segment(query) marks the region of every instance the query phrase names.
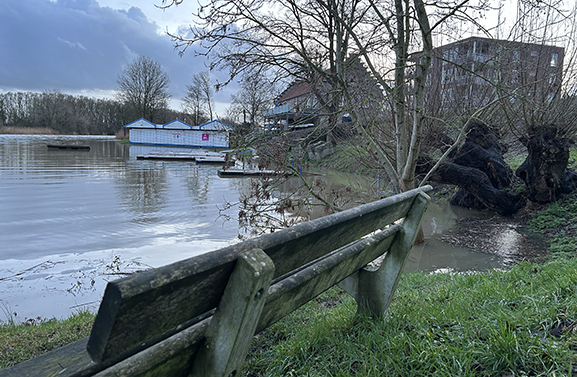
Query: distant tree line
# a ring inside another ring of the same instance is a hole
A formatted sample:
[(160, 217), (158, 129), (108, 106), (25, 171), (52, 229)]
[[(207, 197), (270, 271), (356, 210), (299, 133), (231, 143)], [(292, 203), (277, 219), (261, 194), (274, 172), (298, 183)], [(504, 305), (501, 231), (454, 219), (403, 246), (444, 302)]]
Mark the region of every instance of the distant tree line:
[[(59, 134), (90, 134), (111, 135), (121, 130), (124, 125), (136, 119), (134, 112), (129, 106), (117, 100), (107, 99), (101, 99), (64, 94), (56, 90), (41, 92), (11, 92), (0, 95), (0, 126), (22, 128), (48, 128)], [(182, 116), (179, 112), (164, 107), (155, 111), (153, 122), (164, 123)]]
[(112, 100), (91, 98), (84, 96), (76, 96), (64, 94), (56, 90), (41, 92), (11, 92), (0, 95), (0, 123), (6, 127), (29, 128), (48, 128), (58, 133), (67, 134), (113, 134), (123, 126), (124, 119), (122, 107), (119, 102)]

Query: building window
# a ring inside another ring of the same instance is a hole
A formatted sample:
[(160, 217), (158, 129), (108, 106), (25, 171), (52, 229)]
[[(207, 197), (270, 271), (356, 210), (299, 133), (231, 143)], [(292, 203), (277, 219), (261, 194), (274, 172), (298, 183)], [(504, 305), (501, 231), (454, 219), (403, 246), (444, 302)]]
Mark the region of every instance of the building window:
[(520, 52), (518, 50), (514, 50), (513, 53), (513, 61), (516, 63), (520, 62)]
[(480, 45), (479, 53), (482, 55), (487, 55), (489, 52), (489, 43), (487, 42), (481, 42)]
[(558, 63), (558, 53), (552, 53), (551, 57), (550, 66), (553, 67), (557, 67)]

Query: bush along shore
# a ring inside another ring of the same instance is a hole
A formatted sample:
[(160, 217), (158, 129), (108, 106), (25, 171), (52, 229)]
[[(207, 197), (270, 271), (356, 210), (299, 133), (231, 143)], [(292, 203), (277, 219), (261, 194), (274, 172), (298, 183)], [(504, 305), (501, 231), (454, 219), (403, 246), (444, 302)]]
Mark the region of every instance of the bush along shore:
[[(452, 376), (554, 376), (577, 375), (577, 259), (573, 258), (577, 252), (577, 194), (573, 193), (530, 217), (528, 226), (547, 236), (551, 261), (543, 264), (522, 263), (506, 270), (496, 270), (479, 273), (461, 273), (439, 274), (413, 273), (404, 274), (386, 318), (374, 320), (357, 313), (354, 301), (339, 289), (332, 289), (256, 336), (243, 371), (243, 376), (421, 376), (425, 375)], [(21, 324), (11, 322), (9, 310), (4, 310), (6, 320), (0, 326), (0, 368), (5, 368), (88, 335), (94, 316), (90, 313), (80, 313), (66, 320), (29, 320)]]

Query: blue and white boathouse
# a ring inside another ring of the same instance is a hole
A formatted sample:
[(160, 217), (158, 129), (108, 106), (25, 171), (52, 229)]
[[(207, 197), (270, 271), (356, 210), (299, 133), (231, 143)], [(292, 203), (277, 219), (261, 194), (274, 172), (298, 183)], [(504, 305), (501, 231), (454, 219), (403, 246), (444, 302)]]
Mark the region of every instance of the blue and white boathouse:
[(198, 126), (192, 126), (178, 119), (165, 124), (155, 124), (145, 119), (141, 118), (124, 126), (129, 132), (129, 140), (130, 144), (166, 146), (213, 148), (222, 148), (226, 149), (230, 147), (230, 133), (233, 128), (217, 120), (211, 121)]

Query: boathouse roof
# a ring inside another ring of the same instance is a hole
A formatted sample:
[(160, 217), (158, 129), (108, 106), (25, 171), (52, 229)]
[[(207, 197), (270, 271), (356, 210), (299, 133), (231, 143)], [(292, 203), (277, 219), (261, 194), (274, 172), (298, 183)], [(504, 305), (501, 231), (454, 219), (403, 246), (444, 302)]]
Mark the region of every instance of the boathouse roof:
[(228, 131), (234, 130), (232, 127), (218, 120), (213, 120), (198, 126), (198, 129), (205, 130)]
[(128, 124), (123, 127), (127, 128), (157, 128), (157, 125), (143, 118), (141, 118)]
[(124, 126), (126, 128), (134, 128), (157, 129), (189, 130), (223, 131), (230, 131), (235, 129), (219, 120), (213, 120), (198, 126), (192, 126), (178, 119), (172, 121), (165, 124), (155, 124), (143, 118), (141, 118)]
[(178, 119), (176, 119), (172, 121), (161, 126), (160, 128), (167, 129), (193, 129), (194, 127)]

